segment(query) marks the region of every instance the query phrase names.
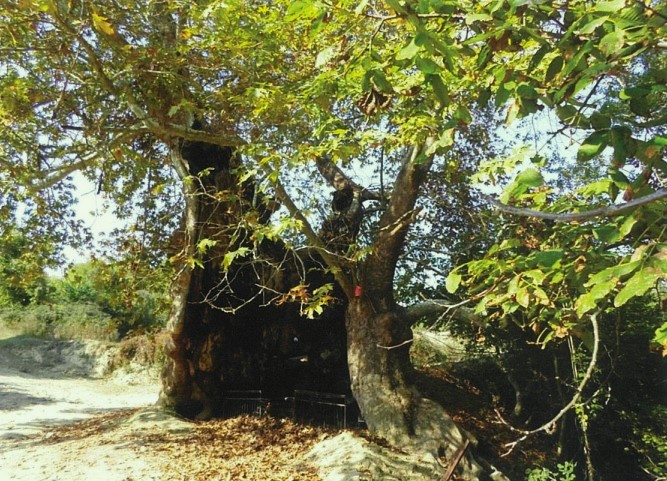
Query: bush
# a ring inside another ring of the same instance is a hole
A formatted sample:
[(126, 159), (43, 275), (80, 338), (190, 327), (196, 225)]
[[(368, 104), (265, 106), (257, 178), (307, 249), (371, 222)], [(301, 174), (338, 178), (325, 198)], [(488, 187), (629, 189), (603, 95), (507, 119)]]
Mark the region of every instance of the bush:
[(72, 303), (68, 304), (39, 304), (22, 307), (11, 307), (0, 309), (0, 321), (9, 327), (23, 334), (46, 338), (115, 340), (119, 337), (112, 318), (97, 305), (92, 303)]
[(576, 481), (575, 468), (577, 464), (567, 461), (561, 464), (558, 464), (556, 470), (552, 471), (545, 467), (526, 470), (526, 481)]
[(157, 330), (165, 326), (168, 307), (168, 281), (159, 277), (138, 279), (120, 262), (107, 264), (100, 260), (96, 260), (72, 266), (63, 278), (52, 280), (52, 303), (59, 304), (93, 303), (112, 318), (116, 329), (122, 338), (132, 332), (137, 333)]

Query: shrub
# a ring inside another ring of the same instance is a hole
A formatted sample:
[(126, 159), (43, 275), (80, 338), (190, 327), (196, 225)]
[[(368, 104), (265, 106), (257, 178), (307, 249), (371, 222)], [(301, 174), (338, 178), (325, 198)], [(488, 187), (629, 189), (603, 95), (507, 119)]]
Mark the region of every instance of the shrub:
[(530, 469), (526, 470), (526, 481), (576, 481), (575, 469), (576, 463), (567, 461), (557, 465), (556, 470), (553, 471), (545, 467)]
[(38, 304), (21, 307), (9, 307), (0, 310), (0, 321), (9, 327), (21, 333), (41, 337), (65, 339), (85, 339), (114, 340), (118, 338), (118, 333), (114, 325), (113, 319), (97, 305), (92, 303), (72, 303), (68, 304)]

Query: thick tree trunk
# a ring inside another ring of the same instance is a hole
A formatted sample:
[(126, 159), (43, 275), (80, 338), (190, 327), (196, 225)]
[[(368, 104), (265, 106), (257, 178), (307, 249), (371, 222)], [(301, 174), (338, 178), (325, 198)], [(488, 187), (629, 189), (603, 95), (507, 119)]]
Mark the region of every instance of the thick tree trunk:
[[(412, 367), (409, 356), (412, 334), (408, 325), (401, 317), (401, 309), (377, 313), (373, 302), (363, 294), (349, 303), (346, 318), (348, 340), (348, 362), (352, 391), (370, 431), (388, 441), (393, 445), (407, 450), (422, 453), (433, 462), (434, 474), (444, 471), (446, 466), (454, 460), (457, 450), (463, 449), (466, 440), (475, 440), (459, 428), (441, 406), (431, 400), (424, 398), (413, 385)], [(467, 480), (487, 479), (487, 476), (468, 450), (455, 471)]]
[[(352, 391), (370, 431), (386, 439), (395, 446), (429, 456), (437, 470), (444, 471), (448, 465), (457, 463), (458, 456), (468, 440), (475, 441), (460, 429), (440, 405), (422, 396), (413, 384), (413, 370), (409, 355), (412, 339), (411, 323), (408, 315), (394, 300), (394, 274), (399, 257), (403, 251), (406, 234), (417, 213), (414, 208), (422, 184), (430, 168), (431, 158), (425, 157), (427, 146), (411, 148), (405, 153), (402, 167), (396, 179), (390, 201), (380, 221), (379, 232), (371, 253), (366, 257), (356, 275), (359, 285), (349, 303), (346, 315), (348, 358)], [(456, 471), (466, 480), (489, 479), (487, 475), (468, 449), (457, 464)]]

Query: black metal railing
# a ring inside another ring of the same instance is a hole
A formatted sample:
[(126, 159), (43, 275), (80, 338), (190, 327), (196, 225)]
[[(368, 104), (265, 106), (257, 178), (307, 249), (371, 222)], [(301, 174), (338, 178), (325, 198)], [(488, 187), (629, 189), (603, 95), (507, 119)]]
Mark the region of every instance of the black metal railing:
[(250, 390), (246, 391), (225, 391), (222, 405), (222, 417), (232, 417), (242, 415), (262, 416), (267, 414), (267, 408), (269, 404), (269, 400), (264, 398), (261, 390)]
[(242, 415), (262, 416), (269, 415), (279, 418), (290, 418), (297, 422), (320, 426), (326, 426), (338, 429), (344, 429), (358, 424), (356, 406), (352, 397), (342, 394), (328, 393), (305, 390), (295, 390), (293, 396), (277, 399), (264, 398), (261, 390), (248, 390), (246, 391), (226, 391), (222, 404), (222, 417), (232, 417)]
[(348, 425), (348, 408), (352, 402), (346, 395), (341, 394), (327, 393), (303, 390), (295, 390), (294, 395), (294, 417), (295, 421), (316, 425), (327, 426), (339, 429), (345, 429)]

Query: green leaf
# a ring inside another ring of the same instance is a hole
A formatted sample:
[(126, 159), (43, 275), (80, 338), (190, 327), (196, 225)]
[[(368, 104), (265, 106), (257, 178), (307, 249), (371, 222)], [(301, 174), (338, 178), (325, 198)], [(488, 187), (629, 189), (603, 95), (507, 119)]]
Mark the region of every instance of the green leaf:
[(651, 88), (647, 86), (637, 86), (635, 87), (631, 87), (621, 90), (618, 97), (622, 100), (628, 100), (628, 99), (644, 97), (651, 93)]
[(599, 47), (602, 52), (608, 55), (612, 55), (617, 52), (623, 47), (625, 40), (625, 35), (623, 30), (616, 30), (606, 35), (600, 40)]
[(612, 123), (611, 118), (608, 114), (602, 114), (598, 112), (594, 112), (589, 118), (592, 127), (597, 130), (610, 128)]
[(576, 300), (575, 305), (576, 312), (580, 317), (596, 307), (598, 301), (607, 296), (615, 287), (617, 283), (616, 279), (610, 279), (610, 280), (596, 284), (585, 294), (581, 296)]
[(481, 49), (477, 57), (476, 63), (477, 69), (481, 70), (485, 67), (487, 63), (491, 58), (491, 51), (488, 45), (484, 45)]
[(399, 51), (396, 55), (396, 60), (400, 60), (413, 59), (418, 53), (421, 49), (421, 47), (415, 43), (416, 38), (413, 38), (410, 43)]
[(518, 184), (523, 185), (530, 187), (538, 187), (544, 185), (544, 180), (540, 172), (533, 168), (528, 168), (519, 174), (515, 180)]
[(449, 96), (449, 92), (447, 87), (444, 83), (440, 75), (434, 74), (425, 75), (426, 82), (430, 84), (434, 91), (442, 107), (446, 107), (450, 104), (451, 100)]
[(582, 90), (586, 88), (592, 82), (592, 78), (588, 76), (584, 76), (577, 81), (571, 95), (574, 96)]
[(488, 21), (493, 19), (494, 18), (490, 15), (485, 13), (479, 13), (475, 14), (467, 15), (465, 19), (466, 24), (469, 25), (478, 21)]
[(538, 93), (533, 86), (524, 83), (518, 86), (516, 91), (519, 96), (523, 98), (530, 99), (538, 99)]
[(222, 263), (221, 268), (226, 271), (237, 257), (244, 257), (251, 250), (246, 247), (242, 247), (236, 250), (228, 252), (224, 255)]
[(551, 302), (547, 294), (544, 290), (540, 288), (536, 288), (533, 292), (534, 297), (539, 301), (539, 303), (545, 306), (550, 306)]
[(515, 181), (507, 185), (503, 191), (500, 197), (501, 202), (508, 203), (512, 199), (517, 197), (525, 193), (528, 187), (519, 183)]
[(440, 66), (430, 58), (416, 57), (415, 64), (416, 68), (425, 74), (435, 74), (442, 70)]
[(379, 70), (374, 70), (372, 78), (374, 83), (377, 88), (381, 91), (385, 93), (394, 93), (394, 90), (391, 84), (387, 79), (384, 73)]
[(100, 32), (106, 35), (113, 36), (115, 32), (112, 25), (109, 22), (106, 17), (100, 15), (93, 11), (92, 15), (92, 19), (94, 28)]
[(577, 33), (581, 35), (587, 35), (593, 33), (598, 27), (602, 26), (605, 22), (609, 20), (609, 15), (603, 15), (605, 16), (598, 17), (585, 24), (581, 29), (579, 29)]
[(551, 250), (543, 251), (535, 253), (534, 256), (538, 266), (552, 269), (558, 267), (562, 258), (563, 258), (564, 252), (562, 249), (553, 249)]
[(630, 101), (630, 110), (637, 115), (647, 117), (650, 115), (652, 108), (652, 104), (648, 97), (639, 97), (637, 98), (632, 98)]
[(369, 2), (369, 0), (361, 0), (355, 9), (356, 10), (354, 10), (357, 15), (360, 15), (364, 10), (367, 6)]
[(594, 2), (594, 11), (616, 13), (620, 10), (625, 6), (625, 0), (612, 0), (608, 1)]
[(197, 244), (197, 249), (200, 253), (204, 253), (205, 252), (209, 249), (217, 245), (217, 241), (212, 239), (201, 239)]
[(626, 175), (620, 170), (616, 167), (614, 167), (609, 169), (609, 177), (619, 188), (623, 189), (627, 188), (630, 184), (630, 182)]
[(445, 129), (439, 137), (436, 142), (431, 145), (426, 153), (428, 155), (441, 154), (445, 152), (454, 144), (455, 136), (455, 129), (451, 128), (449, 129)]
[(657, 329), (656, 329), (654, 337), (652, 341), (656, 344), (662, 347), (662, 355), (663, 357), (667, 356), (667, 321), (663, 325)]
[(448, 292), (452, 294), (456, 292), (462, 280), (462, 276), (455, 271), (451, 271), (448, 275), (445, 281), (445, 287)]
[(637, 144), (636, 140), (632, 138), (632, 132), (630, 128), (623, 126), (614, 126), (610, 131), (610, 136), (611, 144), (614, 149), (614, 160), (619, 163), (625, 163), (626, 158), (633, 156), (637, 149)]
[(527, 309), (530, 305), (530, 300), (531, 298), (530, 293), (527, 288), (523, 287), (519, 289), (519, 290), (516, 294), (516, 300), (518, 304)]
[(524, 277), (528, 277), (531, 278), (536, 285), (541, 285), (545, 279), (546, 275), (542, 270), (538, 269), (530, 269), (532, 270), (525, 271), (523, 274)]
[(607, 244), (614, 244), (622, 240), (629, 234), (638, 220), (633, 216), (628, 216), (621, 225), (608, 224), (594, 229), (593, 233), (596, 238)]
[(650, 288), (654, 287), (658, 279), (665, 277), (667, 274), (656, 269), (646, 268), (638, 271), (629, 279), (621, 290), (614, 299), (614, 307), (620, 307), (634, 297), (641, 296), (645, 294)]
[(641, 261), (634, 261), (627, 263), (619, 264), (602, 270), (593, 275), (584, 285), (585, 287), (589, 287), (599, 283), (607, 282), (612, 279), (616, 281), (619, 280), (635, 271), (641, 265)]
[(496, 107), (500, 108), (506, 104), (510, 97), (511, 91), (507, 89), (502, 85), (498, 88), (494, 102)]
[(563, 56), (559, 56), (552, 60), (547, 69), (545, 76), (545, 82), (549, 82), (555, 78), (561, 71), (564, 64)]
[(544, 57), (550, 50), (549, 45), (543, 45), (533, 56), (531, 59), (528, 70), (532, 71), (537, 68), (537, 67), (541, 62)]
[(313, 9), (313, 3), (307, 0), (296, 0), (291, 2), (288, 8), (286, 13), (285, 20), (290, 21), (298, 19), (298, 18), (310, 16)]
[(319, 68), (326, 65), (337, 53), (337, 47), (331, 46), (324, 49), (318, 53), (315, 64), (316, 68)]
[(578, 109), (571, 105), (567, 104), (557, 108), (556, 113), (558, 117), (561, 121), (567, 125), (573, 125), (576, 123), (576, 119), (579, 113)]
[(599, 130), (590, 135), (579, 148), (577, 156), (579, 161), (586, 161), (591, 159), (601, 153), (608, 144), (609, 131), (605, 130)]

